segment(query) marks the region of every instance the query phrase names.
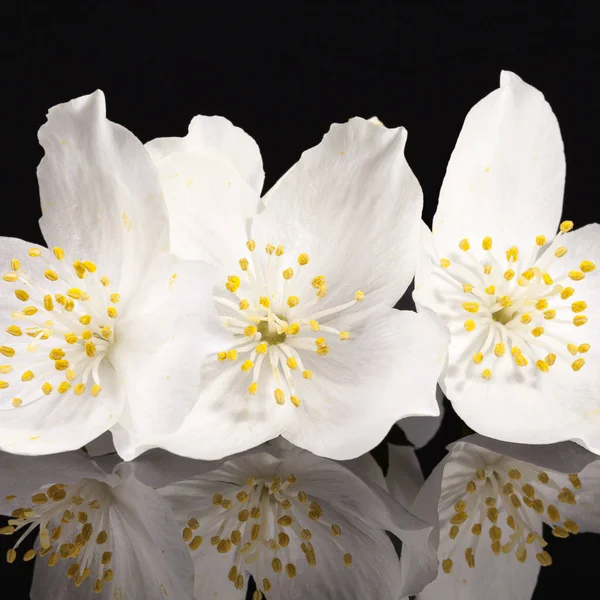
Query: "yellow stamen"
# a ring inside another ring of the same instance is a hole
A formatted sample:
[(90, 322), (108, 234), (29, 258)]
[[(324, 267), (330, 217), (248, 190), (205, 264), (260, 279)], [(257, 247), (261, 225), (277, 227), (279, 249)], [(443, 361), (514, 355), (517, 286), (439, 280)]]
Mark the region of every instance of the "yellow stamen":
[(227, 357), (228, 359), (233, 361), (237, 359), (238, 355), (237, 351), (234, 349), (232, 349), (227, 351)]
[(440, 261), (440, 266), (443, 268), (448, 268), (451, 264), (450, 260), (446, 258), (442, 258)]
[(548, 302), (544, 297), (536, 302), (535, 307), (538, 310), (543, 310), (547, 308), (548, 306)]
[(12, 326), (7, 327), (6, 332), (13, 336), (17, 337), (22, 336), (22, 331), (20, 327), (14, 325), (10, 325)]
[(564, 288), (561, 292), (561, 298), (564, 300), (569, 298), (573, 295), (575, 290), (571, 286)]
[(492, 246), (492, 238), (488, 236), (486, 236), (482, 241), (482, 248), (487, 251), (491, 250)]
[(556, 311), (552, 309), (544, 312), (544, 319), (549, 320), (551, 320), (555, 318), (556, 316)]
[(571, 366), (574, 371), (579, 371), (585, 364), (585, 359), (581, 358), (580, 358), (572, 362)]
[(549, 274), (548, 273), (544, 273), (542, 276), (542, 278), (545, 284), (547, 285), (551, 285), (553, 284), (553, 280)]
[(551, 353), (547, 355), (546, 354), (545, 361), (548, 366), (553, 366), (555, 363), (556, 359), (556, 355), (552, 353)]
[(505, 352), (505, 347), (504, 343), (501, 342), (496, 344), (494, 349), (494, 353), (497, 357), (501, 357), (504, 356)]
[(293, 277), (294, 273), (294, 272), (292, 268), (286, 268), (282, 273), (282, 275), (285, 280), (289, 280)]
[(102, 276), (100, 280), (103, 286), (106, 287), (110, 285), (110, 279), (106, 276)]
[(340, 331), (339, 335), (339, 339), (342, 341), (348, 340), (350, 337), (350, 333), (347, 331)]
[(266, 342), (260, 342), (256, 347), (255, 351), (256, 349), (257, 354), (266, 354), (267, 350), (267, 346)]
[(492, 375), (492, 374), (491, 370), (487, 369), (484, 369), (481, 374), (482, 378), (486, 379), (487, 380), (491, 379)]
[(586, 343), (579, 345), (578, 350), (580, 353), (584, 353), (588, 352), (591, 347), (590, 344)]
[(358, 290), (359, 291), (355, 292), (355, 300), (358, 302), (362, 302), (364, 299), (365, 295), (362, 291)]
[(45, 382), (42, 386), (42, 390), (45, 395), (49, 395), (53, 390), (53, 386), (48, 382)]
[(515, 274), (515, 273), (512, 269), (508, 269), (504, 274), (504, 276), (505, 280), (509, 281), (513, 279)]
[(543, 247), (546, 243), (546, 237), (543, 235), (538, 235), (535, 240), (537, 245), (541, 247), (542, 245)]
[(94, 384), (90, 392), (91, 396), (96, 397), (99, 395), (102, 390), (102, 388), (100, 385), (96, 384)]
[(58, 387), (58, 392), (61, 394), (63, 394), (67, 392), (71, 387), (70, 383), (66, 382), (62, 382)]
[(501, 306), (505, 307), (509, 307), (513, 304), (508, 296), (502, 296), (498, 301)]
[(270, 302), (269, 298), (265, 297), (266, 296), (261, 296), (259, 300), (259, 302), (263, 307), (268, 308), (270, 307)]
[(252, 337), (256, 335), (258, 330), (256, 329), (258, 328), (252, 325), (248, 325), (244, 330), (244, 334), (249, 337)]
[(542, 327), (535, 327), (535, 328), (531, 330), (531, 334), (535, 337), (539, 337), (544, 334), (544, 328)]
[(596, 267), (594, 262), (585, 260), (580, 263), (580, 270), (584, 273), (588, 273), (593, 271)]
[(541, 360), (538, 360), (536, 363), (537, 368), (541, 371), (545, 373), (548, 372), (549, 368), (545, 361)]
[(296, 335), (300, 330), (300, 328), (298, 324), (294, 323), (288, 326), (286, 330), (286, 334), (289, 335)]
[(568, 251), (569, 250), (565, 247), (560, 247), (555, 250), (554, 255), (558, 258), (560, 258), (564, 256)]
[(16, 273), (8, 273), (3, 276), (3, 279), (8, 282), (16, 282), (18, 279), (18, 277)]
[(53, 270), (50, 269), (46, 270), (44, 274), (47, 279), (51, 281), (57, 281), (59, 277), (58, 278), (58, 274)]
[(18, 289), (14, 291), (15, 296), (21, 301), (25, 302), (25, 301), (29, 300), (29, 295), (27, 291)]
[(477, 302), (464, 302), (463, 301), (462, 306), (464, 310), (470, 313), (477, 313), (479, 310), (479, 303)]
[(267, 244), (265, 248), (265, 252), (269, 255), (271, 255), (275, 252), (276, 248), (271, 244)]
[(248, 388), (248, 392), (252, 395), (256, 395), (258, 388), (258, 383), (256, 382), (252, 382)]
[(242, 271), (247, 271), (249, 266), (249, 262), (246, 258), (242, 258), (238, 260), (239, 264), (239, 265)]
[(466, 293), (471, 293), (473, 288), (474, 287), (470, 284), (466, 283), (467, 284), (463, 284), (463, 291)]
[(16, 351), (12, 348), (7, 346), (0, 346), (0, 353), (9, 358), (14, 356)]
[(287, 303), (290, 308), (292, 308), (298, 305), (299, 303), (299, 298), (296, 296), (291, 296), (287, 298)]
[(493, 285), (491, 285), (486, 288), (485, 287), (485, 292), (490, 295), (494, 295), (495, 293), (495, 286)]
[(470, 248), (470, 244), (467, 238), (463, 238), (458, 244), (460, 249), (464, 251), (468, 251)]
[(585, 310), (588, 306), (586, 302), (584, 301), (577, 301), (572, 304), (572, 311), (576, 313), (579, 313)]
[(578, 315), (573, 318), (573, 324), (578, 327), (583, 325), (587, 322), (588, 318), (584, 315)]
[(569, 278), (573, 280), (574, 281), (579, 281), (584, 279), (585, 277), (584, 273), (583, 273), (579, 271), (571, 270), (568, 274)]
[(476, 364), (481, 364), (481, 363), (483, 360), (483, 354), (480, 352), (473, 354), (473, 362)]
[(242, 363), (241, 367), (240, 367), (243, 372), (247, 372), (253, 368), (254, 364), (251, 360), (247, 360)]
[(251, 252), (255, 250), (256, 244), (254, 240), (250, 240), (246, 242), (246, 245), (249, 251), (251, 251)]
[(116, 308), (111, 306), (107, 308), (107, 314), (109, 318), (115, 318), (118, 316), (118, 312)]
[(572, 230), (574, 225), (575, 224), (571, 221), (565, 220), (567, 221), (563, 221), (560, 225), (560, 230), (562, 233), (566, 233)]
[(312, 371), (308, 370), (304, 370), (302, 373), (303, 378), (309, 380), (311, 380), (313, 376), (313, 375)]
[(284, 247), (280, 245), (279, 244), (276, 248), (275, 253), (276, 256), (280, 256), (284, 254)]
[(297, 369), (297, 362), (295, 358), (293, 357), (288, 357), (286, 363), (287, 361), (287, 365), (290, 369), (295, 370)]
[(510, 247), (506, 252), (506, 257), (507, 261), (512, 262), (516, 262), (518, 259), (518, 254), (519, 252), (517, 247), (515, 246)]
[(274, 397), (278, 405), (283, 405), (285, 401), (285, 395), (283, 391), (279, 388), (278, 388), (274, 390)]
[(22, 374), (21, 379), (23, 382), (27, 382), (33, 380), (35, 376), (34, 377), (34, 373), (30, 370), (27, 370)]

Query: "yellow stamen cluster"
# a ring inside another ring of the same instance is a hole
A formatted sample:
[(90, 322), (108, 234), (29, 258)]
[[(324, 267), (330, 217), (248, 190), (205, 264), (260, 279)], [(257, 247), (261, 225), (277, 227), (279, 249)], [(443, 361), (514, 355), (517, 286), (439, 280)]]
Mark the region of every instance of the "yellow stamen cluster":
[[(213, 497), (213, 509), (205, 514), (201, 513), (189, 519), (182, 530), (182, 536), (192, 553), (205, 546), (207, 552), (214, 551), (232, 564), (227, 576), (229, 581), (239, 590), (244, 590), (246, 583), (246, 572), (254, 575), (259, 594), (268, 594), (273, 586), (270, 577), (285, 577), (292, 579), (298, 575), (298, 566), (289, 560), (291, 546), (298, 545), (308, 566), (317, 567), (317, 554), (313, 543), (313, 531), (299, 524), (309, 520), (325, 534), (343, 541), (343, 531), (339, 524), (328, 521), (319, 503), (297, 486), (297, 479), (293, 474), (285, 478), (275, 477), (264, 479), (260, 477), (248, 477), (244, 485), (239, 487), (237, 493), (226, 494), (216, 493)], [(215, 509), (222, 511), (222, 524), (206, 545), (200, 532), (206, 519), (213, 522)], [(269, 565), (270, 575), (262, 571), (263, 578), (258, 578), (253, 566), (261, 555), (266, 558), (259, 563)], [(351, 568), (353, 562), (352, 554), (344, 552), (340, 559), (341, 564)]]
[[(101, 361), (106, 354), (113, 337), (113, 328), (107, 325), (110, 319), (115, 320), (119, 313), (114, 305), (120, 301), (119, 293), (108, 293), (98, 301), (91, 298), (86, 289), (88, 276), (96, 277), (97, 266), (91, 261), (75, 261), (69, 266), (64, 249), (55, 246), (50, 252), (37, 248), (30, 248), (24, 261), (14, 258), (10, 262), (11, 271), (2, 278), (6, 283), (15, 285), (14, 298), (27, 305), (11, 313), (15, 323), (6, 327), (6, 333), (14, 338), (32, 338), (26, 344), (20, 343), (16, 348), (11, 345), (0, 345), (0, 353), (9, 358), (13, 358), (15, 376), (32, 386), (39, 385), (40, 395), (73, 393), (78, 396), (83, 395), (87, 389), (92, 396), (97, 396), (102, 388), (97, 382), (88, 386), (87, 380), (91, 373), (97, 373), (97, 367), (90, 366), (90, 361)], [(29, 260), (44, 261), (44, 280), (33, 280), (26, 264)], [(36, 378), (36, 373), (46, 370), (44, 363), (47, 358), (53, 363), (53, 375), (46, 374)], [(14, 398), (11, 406), (18, 408), (24, 404), (22, 399)], [(70, 285), (73, 275), (82, 282), (77, 286)], [(104, 277), (98, 279), (105, 288), (109, 283), (108, 278)], [(35, 394), (27, 394), (26, 400), (35, 399)], [(64, 380), (57, 379), (59, 373), (64, 374)], [(11, 380), (5, 382), (8, 388), (11, 384)]]

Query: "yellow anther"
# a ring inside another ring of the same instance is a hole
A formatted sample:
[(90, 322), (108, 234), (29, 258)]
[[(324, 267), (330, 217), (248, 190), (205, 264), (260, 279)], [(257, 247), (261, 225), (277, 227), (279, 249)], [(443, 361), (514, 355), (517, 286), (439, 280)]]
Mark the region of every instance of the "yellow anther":
[(536, 302), (535, 307), (538, 310), (544, 310), (548, 307), (548, 303), (547, 299), (543, 298)]
[(286, 362), (288, 367), (293, 370), (296, 370), (298, 365), (296, 359), (293, 357), (288, 357)]
[(234, 275), (230, 275), (232, 276), (229, 276), (225, 286), (230, 292), (235, 293), (240, 286), (240, 281), (238, 277)]
[(83, 264), (86, 270), (91, 273), (96, 272), (97, 268), (95, 264), (93, 262), (89, 261), (83, 261)]
[(106, 276), (102, 276), (100, 280), (103, 286), (106, 287), (110, 285), (110, 279)]
[(83, 316), (79, 318), (79, 322), (83, 325), (88, 325), (90, 324), (92, 319), (91, 315), (83, 315)]
[(489, 265), (484, 265), (484, 274), (488, 275), (491, 273), (492, 269), (492, 265), (491, 265), (487, 264)]
[(274, 558), (271, 563), (272, 568), (275, 573), (279, 573), (281, 572), (283, 567), (282, 564), (281, 560), (277, 558)]
[(28, 255), (31, 257), (37, 257), (41, 256), (41, 250), (37, 248), (32, 248), (28, 249)]
[(53, 391), (53, 387), (49, 382), (45, 382), (41, 387), (42, 390), (45, 395), (49, 395)]
[(282, 273), (282, 275), (285, 280), (289, 280), (293, 277), (294, 273), (294, 272), (292, 268), (286, 268)]
[(20, 327), (14, 325), (10, 325), (12, 326), (7, 327), (6, 332), (13, 336), (17, 337), (22, 336), (22, 331)]
[(588, 306), (586, 302), (584, 301), (577, 301), (573, 303), (571, 307), (573, 312), (578, 313), (583, 312)]
[(295, 335), (300, 331), (300, 327), (297, 323), (293, 323), (288, 326), (286, 330), (286, 334), (289, 335)]
[(492, 246), (492, 238), (488, 236), (486, 236), (482, 241), (482, 248), (487, 251), (491, 250)]
[(254, 364), (251, 360), (247, 360), (242, 363), (241, 367), (240, 367), (242, 371), (247, 372), (254, 366)]
[(255, 250), (256, 244), (254, 240), (250, 240), (246, 242), (246, 246), (248, 249), (251, 252)]
[(0, 365), (0, 373), (5, 374), (12, 372), (13, 368), (11, 365)]
[(323, 275), (319, 275), (312, 280), (311, 284), (313, 288), (317, 289), (322, 286), (325, 285), (326, 281), (325, 277)]
[(78, 337), (74, 333), (70, 332), (72, 333), (65, 334), (64, 337), (65, 341), (70, 344), (73, 344), (77, 342), (78, 341)]
[(56, 370), (62, 371), (66, 370), (69, 366), (69, 361), (65, 359), (55, 360), (55, 366)]
[(579, 345), (578, 350), (580, 353), (584, 353), (588, 352), (591, 347), (590, 344), (586, 343)]
[(234, 349), (232, 349), (227, 351), (227, 357), (228, 359), (233, 361), (237, 359), (238, 355), (237, 351)]
[(23, 382), (27, 382), (33, 380), (35, 376), (33, 372), (31, 370), (27, 370), (22, 374), (21, 379)]
[(494, 349), (494, 353), (497, 357), (501, 357), (504, 356), (505, 352), (505, 347), (504, 343), (500, 342), (495, 345)]
[(510, 307), (512, 304), (511, 300), (508, 296), (504, 296), (498, 299), (499, 304), (504, 307)]
[(583, 325), (588, 322), (588, 318), (584, 315), (578, 315), (573, 318), (573, 324), (578, 327)]
[(461, 240), (458, 245), (460, 249), (464, 251), (468, 251), (470, 248), (470, 244), (467, 238), (465, 238)]
[(249, 304), (248, 300), (244, 299), (239, 302), (239, 309), (241, 310), (245, 310), (249, 308)]
[(238, 260), (239, 264), (239, 265), (242, 271), (247, 271), (249, 266), (249, 262), (246, 258), (242, 258)]
[(550, 353), (545, 357), (545, 361), (548, 366), (553, 366), (555, 363), (556, 359), (556, 355), (552, 353)]
[(466, 283), (467, 284), (463, 284), (463, 291), (466, 293), (471, 293), (473, 288), (474, 287), (470, 284)]
[(490, 380), (492, 376), (492, 373), (490, 369), (484, 369), (481, 374), (482, 378), (487, 379), (485, 380)]
[(77, 288), (71, 288), (67, 291), (67, 295), (71, 298), (78, 300), (82, 297), (83, 293), (81, 289)]
[(584, 273), (588, 273), (593, 271), (596, 267), (594, 262), (592, 261), (585, 260), (580, 263), (580, 270)]
[(16, 282), (18, 279), (18, 277), (16, 273), (8, 273), (3, 276), (3, 280), (4, 280), (8, 282)]
[(570, 343), (566, 345), (568, 350), (572, 355), (576, 355), (578, 351), (578, 346), (575, 344)]
[(535, 275), (535, 271), (532, 269), (528, 269), (521, 274), (521, 275), (525, 280), (530, 281), (532, 280)]
[(120, 294), (118, 293), (113, 293), (111, 294), (110, 295), (110, 301), (115, 304), (120, 302)]
[(449, 574), (451, 573), (453, 565), (453, 561), (450, 559), (444, 559), (442, 562), (442, 568), (444, 572), (444, 573)]
[(295, 407), (300, 407), (301, 403), (300, 399), (296, 396), (292, 395), (291, 394), (290, 399), (292, 403)]
[(83, 330), (81, 334), (81, 339), (85, 341), (91, 340), (93, 336), (90, 330)]
[(562, 290), (560, 295), (563, 300), (570, 298), (574, 293), (575, 289), (571, 287), (567, 287)]
[(107, 308), (107, 314), (109, 318), (115, 318), (118, 316), (118, 312), (116, 308), (111, 306)]
[(285, 395), (283, 391), (279, 388), (278, 388), (274, 390), (274, 397), (278, 405), (283, 405), (285, 401)]
[(552, 559), (550, 554), (546, 551), (543, 551), (535, 555), (538, 561), (543, 566), (550, 566), (552, 563)]
[(560, 502), (569, 503), (567, 504), (576, 505), (576, 500), (575, 496), (572, 491), (567, 488), (562, 488), (561, 493), (557, 497)]
[(504, 276), (505, 280), (509, 281), (513, 279), (515, 274), (515, 272), (511, 269), (507, 269), (509, 270), (505, 271)]
[(562, 233), (566, 233), (572, 230), (574, 225), (572, 221), (563, 221), (560, 225), (560, 230)]
[(309, 263), (309, 255), (305, 253), (300, 253), (302, 254), (299, 254), (297, 261), (299, 265), (303, 266)]
[(560, 258), (567, 254), (568, 250), (566, 247), (560, 247), (555, 250), (554, 255), (558, 258)]
[(29, 294), (27, 291), (18, 289), (14, 291), (15, 296), (21, 301), (25, 302), (25, 301), (29, 300)]
[(506, 253), (506, 257), (507, 261), (511, 262), (515, 262), (518, 260), (518, 256), (519, 252), (517, 246), (513, 246), (507, 250)]
[(544, 312), (544, 319), (549, 320), (551, 320), (555, 318), (556, 316), (556, 311), (552, 309), (551, 309)]
[(547, 273), (543, 273), (542, 278), (545, 284), (547, 285), (551, 285), (553, 284), (553, 280), (549, 274)]
[(313, 376), (313, 375), (312, 371), (308, 370), (303, 370), (302, 375), (304, 379), (311, 380)]
[(547, 240), (546, 241), (546, 237), (543, 235), (538, 235), (535, 240), (537, 245), (540, 246), (540, 247), (545, 245)]
[(256, 335), (258, 330), (256, 329), (258, 328), (252, 325), (248, 325), (244, 330), (244, 334), (249, 337), (252, 337)]
[(96, 397), (101, 393), (102, 389), (102, 388), (100, 385), (96, 384), (94, 384), (90, 392), (91, 396)]
[(320, 326), (318, 322), (315, 320), (310, 320), (309, 323), (310, 328), (314, 331), (316, 332), (320, 330)]
[(572, 519), (568, 519), (564, 521), (563, 525), (565, 530), (571, 533), (575, 534), (579, 532), (579, 527), (577, 523), (573, 520)]
[(327, 342), (325, 338), (321, 337), (315, 339), (315, 344), (319, 347), (325, 347), (327, 346)]
[(265, 248), (265, 252), (269, 255), (272, 255), (275, 251), (276, 247), (271, 244), (267, 244)]
[(464, 511), (460, 511), (452, 516), (450, 520), (451, 525), (452, 524), (459, 525), (465, 522), (468, 518), (468, 514)]
[(53, 300), (51, 295), (45, 295), (43, 299), (44, 308), (48, 311), (52, 311), (54, 307)]
[(536, 365), (539, 370), (545, 373), (546, 372), (548, 372), (549, 368), (545, 361), (541, 360), (537, 360)]
[(451, 539), (455, 539), (458, 535), (460, 531), (460, 529), (458, 525), (453, 525), (450, 529), (449, 534), (449, 536)]
[(582, 484), (578, 474), (569, 474), (568, 478), (571, 484), (574, 488), (578, 490), (582, 488)]
[(462, 306), (464, 310), (470, 313), (477, 313), (479, 310), (479, 303), (477, 302), (464, 302), (463, 301)]
[(571, 367), (574, 371), (579, 371), (585, 364), (585, 359), (581, 358), (578, 359), (572, 362)]
[(266, 296), (261, 296), (259, 300), (259, 302), (263, 307), (268, 308), (270, 307), (270, 302), (269, 298), (265, 297)]
[(9, 383), (6, 381), (0, 381), (0, 389), (5, 389), (9, 387)]
[(342, 341), (348, 340), (350, 337), (350, 332), (346, 331), (340, 331), (339, 335), (339, 339)]
[(316, 294), (318, 297), (323, 298), (326, 296), (327, 292), (327, 285), (322, 285), (324, 286), (320, 286), (317, 291)]
[(97, 350), (96, 346), (93, 342), (89, 341), (85, 343), (85, 352), (88, 357), (92, 357), (96, 356)]
[(70, 390), (71, 386), (70, 383), (69, 383), (65, 381), (65, 382), (60, 383), (58, 387), (58, 392), (61, 394), (63, 394)]
[(59, 277), (57, 273), (53, 270), (51, 269), (47, 269), (44, 274), (47, 279), (51, 281), (57, 281)]
[(218, 360), (221, 361), (225, 361), (227, 358), (227, 353), (225, 352), (219, 352), (217, 355)]
[(56, 361), (57, 360), (63, 359), (65, 356), (65, 351), (60, 348), (53, 348), (49, 353), (49, 358)]
[(571, 270), (568, 274), (569, 278), (574, 281), (579, 281), (584, 279), (585, 277), (584, 273), (579, 271)]
[(256, 347), (255, 349), (258, 355), (259, 354), (266, 354), (268, 348), (266, 342), (260, 342)]
[(278, 256), (282, 256), (284, 253), (284, 248), (282, 245), (278, 245), (275, 250), (275, 255)]
[(296, 306), (299, 304), (299, 298), (296, 296), (289, 296), (287, 300), (287, 305), (291, 308), (295, 307)]
[(258, 383), (256, 382), (252, 382), (248, 388), (248, 392), (252, 395), (256, 395), (258, 388)]
[(446, 258), (442, 258), (441, 260), (440, 258), (440, 266), (443, 268), (448, 268), (451, 264), (450, 260)]
[(362, 302), (364, 299), (365, 295), (362, 291), (358, 290), (355, 294), (354, 296), (356, 301), (358, 302)]
[(539, 337), (544, 334), (544, 328), (538, 326), (531, 330), (531, 334), (535, 337)]
[(75, 394), (76, 395), (82, 395), (85, 391), (85, 386), (83, 383), (79, 383), (74, 386), (73, 390)]
[(493, 285), (491, 285), (486, 288), (485, 287), (485, 292), (490, 295), (494, 295), (495, 293), (495, 286)]

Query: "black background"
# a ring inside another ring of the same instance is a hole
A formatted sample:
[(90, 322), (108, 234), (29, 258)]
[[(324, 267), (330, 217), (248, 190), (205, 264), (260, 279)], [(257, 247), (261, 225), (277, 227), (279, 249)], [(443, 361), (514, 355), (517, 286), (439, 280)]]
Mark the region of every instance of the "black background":
[[(42, 154), (35, 135), (49, 107), (101, 87), (107, 96), (109, 118), (130, 128), (143, 142), (158, 136), (185, 135), (190, 118), (198, 113), (224, 115), (257, 139), (263, 155), (267, 190), (307, 148), (318, 143), (330, 124), (356, 116), (377, 116), (388, 126), (404, 125), (409, 131), (407, 157), (425, 192), (424, 218), (430, 225), (446, 164), (467, 110), (479, 99), (497, 87), (500, 69), (511, 69), (546, 95), (558, 117), (567, 152), (567, 181), (564, 216), (581, 225), (600, 220), (598, 203), (600, 118), (597, 84), (600, 53), (594, 19), (585, 3), (494, 3), (345, 3), (338, 6), (313, 3), (248, 3), (241, 8), (229, 2), (81, 2), (77, 4), (5, 0), (0, 9), (1, 83), (0, 105), (2, 173), (0, 234), (43, 243), (37, 224), (40, 212), (35, 170)], [(542, 571), (534, 600), (557, 596), (576, 597), (598, 587), (593, 558), (600, 556), (600, 537), (585, 533), (562, 541), (548, 536), (554, 564)], [(441, 433), (419, 455), (427, 474), (442, 457), (445, 445), (464, 435), (461, 424), (448, 405)], [(14, 600), (27, 599), (32, 566), (19, 561), (10, 566), (0, 561), (1, 593)], [(0, 539), (0, 559), (8, 547), (9, 537)], [(402, 435), (393, 430), (390, 439), (401, 443)], [(375, 453), (385, 461), (382, 448)]]

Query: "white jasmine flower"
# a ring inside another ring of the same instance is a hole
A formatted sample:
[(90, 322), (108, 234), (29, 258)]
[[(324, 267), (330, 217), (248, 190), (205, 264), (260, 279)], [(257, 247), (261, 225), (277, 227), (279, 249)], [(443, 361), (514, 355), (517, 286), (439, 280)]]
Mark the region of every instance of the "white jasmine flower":
[(221, 272), (221, 282), (214, 290), (215, 306), (230, 341), (201, 365), (202, 386), (196, 405), (175, 436), (163, 439), (161, 445), (172, 452), (207, 460), (245, 450), (280, 435), (297, 445), (324, 456), (346, 459), (358, 456), (378, 443), (396, 420), (407, 416), (440, 414), (435, 397), (435, 380), (442, 368), (446, 333), (425, 317), (391, 308), (407, 288), (416, 265), (422, 197), (420, 188), (403, 155), (407, 132), (357, 118), (344, 125), (334, 125), (319, 145), (307, 151), (265, 197), (266, 209), (259, 196), (263, 178), (261, 159), (254, 141), (222, 118), (195, 117), (185, 138), (158, 139), (146, 145), (161, 175), (170, 214), (173, 251), (183, 257), (209, 259)]
[[(526, 600), (531, 598), (541, 566), (549, 566), (552, 561), (542, 529), (543, 524), (549, 525), (553, 537), (564, 538), (582, 531), (600, 532), (600, 522), (597, 505), (600, 488), (600, 462), (596, 456), (569, 442), (546, 446), (530, 446), (500, 442), (474, 434), (450, 446), (450, 453), (435, 469), (414, 499), (413, 511), (422, 518), (440, 522), (431, 537), (438, 542), (439, 575), (417, 596), (418, 600), (482, 598), (493, 600)], [(414, 562), (422, 552), (417, 545), (412, 545), (407, 551)], [(396, 477), (397, 470), (392, 467), (387, 479)]]
[[(40, 224), (49, 249), (12, 238), (0, 239), (0, 323), (3, 330), (0, 349), (0, 447), (12, 453), (45, 454), (78, 448), (114, 426), (121, 432), (119, 452), (130, 457), (130, 438), (150, 439), (153, 434), (176, 430), (196, 395), (197, 363), (216, 346), (220, 333), (212, 323), (212, 267), (200, 262), (180, 260), (167, 254), (169, 239), (166, 209), (157, 173), (143, 145), (126, 129), (106, 119), (103, 93), (98, 92), (52, 108), (38, 136), (46, 154), (37, 170), (43, 215)], [(177, 402), (168, 401), (176, 393)]]
[(600, 305), (600, 286), (595, 267), (600, 255), (600, 227), (596, 223), (574, 231), (572, 221), (559, 222), (562, 208), (565, 168), (563, 146), (556, 118), (542, 94), (511, 73), (502, 72), (500, 88), (476, 104), (467, 117), (449, 163), (431, 233), (424, 227), (422, 242), (424, 255), (418, 269), (414, 297), (420, 310), (434, 313), (447, 324), (451, 335), (447, 363), (439, 383), (461, 418), (473, 429), (488, 436), (514, 442), (549, 443), (571, 439), (600, 454), (600, 372), (598, 354), (600, 331), (595, 313)]
[(397, 599), (399, 593), (410, 593), (414, 591), (403, 577), (399, 560), (386, 530), (409, 542), (414, 538), (421, 539), (421, 530), (431, 531), (426, 524), (416, 519), (381, 488), (362, 479), (345, 466), (290, 446), (266, 445), (251, 452), (216, 464), (197, 463), (196, 469), (200, 474), (157, 490), (173, 510), (181, 528), (183, 538), (188, 544), (195, 567), (195, 597), (244, 598), (247, 581), (252, 575), (257, 587), (255, 599), (265, 594), (268, 598), (360, 598)]
[[(130, 464), (122, 463), (108, 476), (82, 452), (31, 458), (0, 453), (0, 474), (2, 485), (0, 500), (0, 513), (11, 515), (8, 525), (0, 529), (0, 534), (11, 536), (16, 541), (6, 554), (8, 563), (36, 558), (31, 594), (32, 600), (87, 598), (164, 600), (168, 598), (191, 599), (193, 591), (193, 566), (170, 509), (155, 491), (136, 480)], [(30, 535), (39, 526), (39, 536)]]

